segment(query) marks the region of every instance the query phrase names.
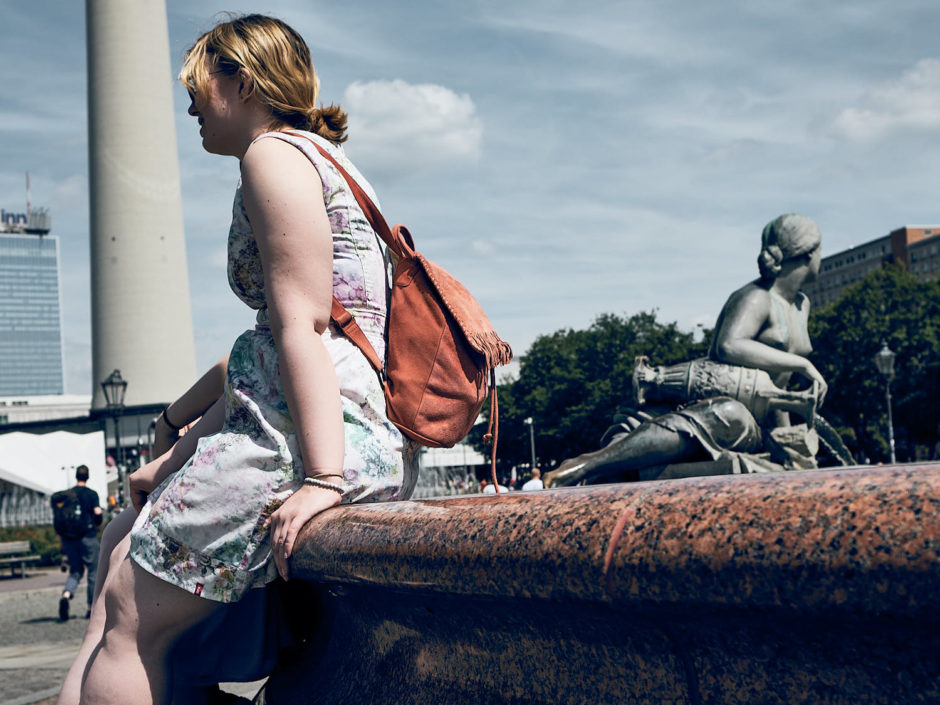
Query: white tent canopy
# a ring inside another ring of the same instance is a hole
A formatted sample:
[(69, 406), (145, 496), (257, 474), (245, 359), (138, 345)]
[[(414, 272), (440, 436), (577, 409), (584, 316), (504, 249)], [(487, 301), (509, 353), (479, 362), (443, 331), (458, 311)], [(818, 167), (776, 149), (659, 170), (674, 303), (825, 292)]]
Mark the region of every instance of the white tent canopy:
[(107, 500), (107, 485), (105, 463), (105, 440), (103, 431), (81, 434), (61, 431), (44, 434), (35, 434), (12, 432), (0, 435), (0, 480), (48, 495), (75, 485), (75, 468), (80, 465), (87, 465), (91, 474), (87, 485), (97, 492), (103, 506)]

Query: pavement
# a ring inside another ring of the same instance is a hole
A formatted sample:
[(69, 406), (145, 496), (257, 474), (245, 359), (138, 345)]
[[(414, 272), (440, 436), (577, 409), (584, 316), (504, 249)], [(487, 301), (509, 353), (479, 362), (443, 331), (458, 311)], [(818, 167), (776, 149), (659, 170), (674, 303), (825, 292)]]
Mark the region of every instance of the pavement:
[(78, 595), (71, 603), (72, 617), (66, 622), (58, 621), (58, 601), (67, 575), (56, 569), (35, 569), (29, 569), (25, 578), (0, 575), (0, 705), (30, 705), (55, 696), (80, 644), (87, 623), (85, 619), (84, 580), (80, 586)]
[[(0, 705), (52, 705), (62, 682), (79, 648), (86, 626), (85, 580), (81, 582), (76, 596), (71, 603), (71, 618), (65, 622), (58, 621), (58, 603), (67, 575), (56, 568), (35, 568), (28, 570), (25, 578), (11, 577), (8, 573), (0, 574)], [(260, 683), (222, 685), (224, 690), (250, 698), (259, 690)]]

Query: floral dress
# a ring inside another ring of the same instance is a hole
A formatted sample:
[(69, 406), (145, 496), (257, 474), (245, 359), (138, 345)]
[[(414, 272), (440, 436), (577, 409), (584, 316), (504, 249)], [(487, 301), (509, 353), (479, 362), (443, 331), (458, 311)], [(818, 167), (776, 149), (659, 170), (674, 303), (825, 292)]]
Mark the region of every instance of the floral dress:
[[(247, 590), (264, 585), (277, 577), (266, 520), (301, 484), (304, 476), (303, 460), (281, 386), (277, 353), (268, 322), (261, 260), (238, 186), (228, 244), (228, 280), (236, 295), (257, 312), (257, 327), (240, 335), (230, 353), (225, 390), (225, 420), (221, 432), (200, 439), (192, 459), (152, 492), (131, 533), (131, 557), (145, 570), (196, 595), (222, 602), (237, 601)], [(416, 481), (415, 448), (387, 418), (384, 395), (376, 373), (356, 346), (331, 324), (322, 336), (339, 380), (345, 433), (344, 503), (408, 499)], [(333, 294), (351, 312), (379, 355), (384, 357), (386, 312), (390, 280), (390, 262), (387, 249), (375, 234), (338, 171), (306, 139), (278, 131), (258, 137), (283, 139), (304, 152), (318, 172), (333, 236)], [(372, 190), (337, 145), (309, 133), (304, 133), (327, 149), (374, 200)]]

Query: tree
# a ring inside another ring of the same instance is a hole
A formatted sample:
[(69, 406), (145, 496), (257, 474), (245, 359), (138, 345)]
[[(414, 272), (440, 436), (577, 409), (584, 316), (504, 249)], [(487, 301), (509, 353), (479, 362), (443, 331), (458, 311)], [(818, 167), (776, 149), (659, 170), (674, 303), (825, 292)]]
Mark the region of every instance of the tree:
[(900, 267), (889, 267), (872, 273), (864, 280), (846, 290), (841, 299), (813, 313), (810, 322), (810, 330), (815, 350), (811, 358), (831, 386), (822, 414), (841, 431), (847, 443), (859, 459), (888, 460), (889, 455), (885, 385), (873, 359), (884, 339), (897, 355), (894, 376), (891, 387), (899, 460), (913, 460), (913, 452), (906, 446), (913, 443), (934, 445), (940, 411), (940, 283), (920, 281)]
[[(641, 312), (626, 319), (609, 313), (599, 316), (587, 330), (564, 329), (538, 337), (522, 358), (518, 379), (499, 385), (499, 462), (506, 468), (530, 462), (529, 430), (524, 421), (529, 417), (533, 418), (538, 461), (544, 468), (552, 467), (566, 458), (597, 448), (600, 437), (620, 408), (632, 404), (632, 375), (635, 356), (647, 355), (653, 364), (670, 364), (706, 354), (708, 340), (695, 343), (693, 334), (680, 331), (675, 323), (664, 324), (657, 321), (655, 312)], [(484, 453), (483, 433), (487, 424), (481, 422), (470, 434), (470, 442)]]

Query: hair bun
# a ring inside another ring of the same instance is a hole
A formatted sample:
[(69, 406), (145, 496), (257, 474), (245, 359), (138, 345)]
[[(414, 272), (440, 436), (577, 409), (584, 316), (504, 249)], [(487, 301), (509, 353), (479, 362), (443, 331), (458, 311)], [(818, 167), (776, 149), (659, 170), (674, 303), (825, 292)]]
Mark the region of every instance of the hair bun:
[(346, 141), (347, 114), (339, 106), (330, 105), (320, 108), (312, 108), (308, 110), (311, 131), (332, 142), (339, 143)]
[(776, 245), (766, 245), (761, 251), (757, 260), (761, 276), (765, 278), (775, 278), (782, 270), (783, 253), (780, 247)]

